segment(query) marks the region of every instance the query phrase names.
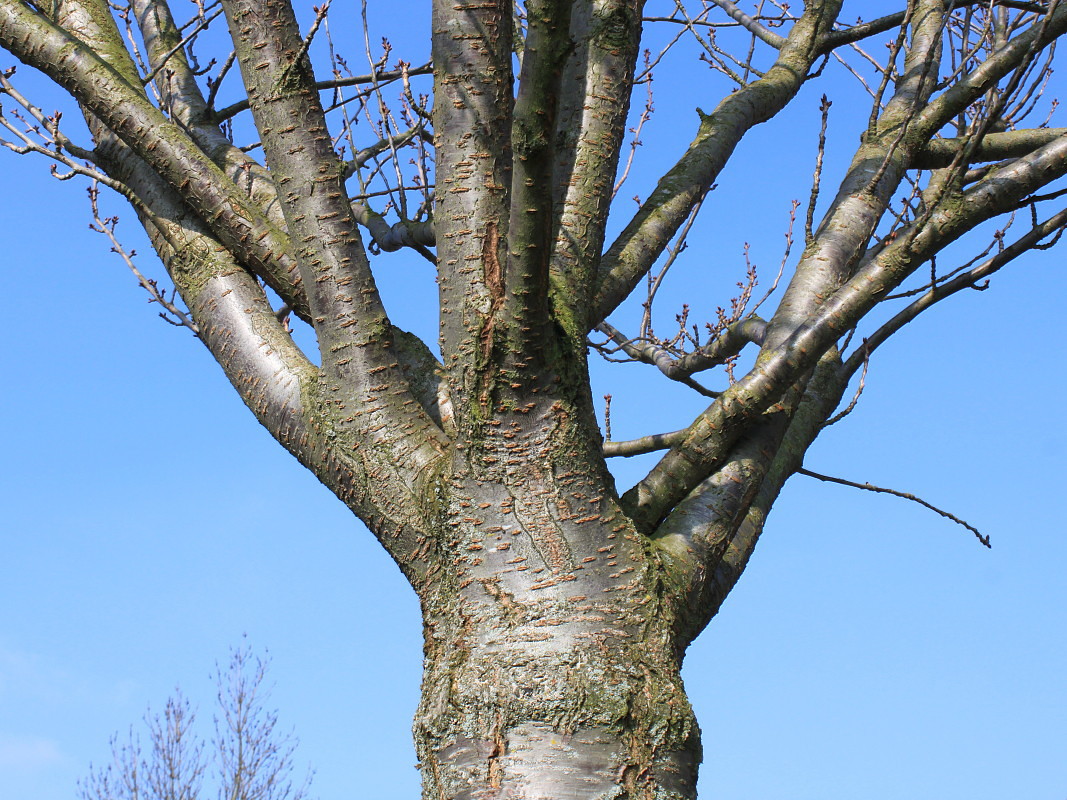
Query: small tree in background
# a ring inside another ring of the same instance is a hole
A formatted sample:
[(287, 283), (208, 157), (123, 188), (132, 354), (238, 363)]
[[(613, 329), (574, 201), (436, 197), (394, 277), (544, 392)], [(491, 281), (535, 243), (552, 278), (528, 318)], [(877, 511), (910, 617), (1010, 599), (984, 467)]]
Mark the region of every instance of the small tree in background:
[(203, 800), (212, 796), (222, 800), (307, 800), (311, 775), (295, 783), (293, 759), (297, 743), (291, 734), (278, 729), (277, 713), (266, 705), (270, 693), (265, 681), (268, 662), (243, 647), (234, 649), (225, 670), (219, 665), (214, 676), (217, 689), (213, 736), (207, 741), (197, 729), (196, 711), (178, 689), (159, 713), (148, 712), (145, 717), (147, 747), (132, 729), (126, 742), (112, 738), (112, 763), (100, 770), (93, 769), (79, 789), (80, 800)]

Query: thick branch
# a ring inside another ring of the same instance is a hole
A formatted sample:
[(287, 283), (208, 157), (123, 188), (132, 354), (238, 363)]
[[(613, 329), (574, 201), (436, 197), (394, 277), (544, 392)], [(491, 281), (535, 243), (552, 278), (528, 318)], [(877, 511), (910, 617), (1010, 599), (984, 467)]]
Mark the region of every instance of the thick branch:
[[(175, 23), (168, 4), (163, 0), (132, 0), (131, 5), (145, 44), (146, 54), (153, 73), (149, 76), (154, 81), (162, 99), (162, 106), (186, 127), (203, 126), (207, 107), (183, 48), (183, 33)], [(219, 137), (223, 136), (216, 126), (210, 126)]]
[[(191, 31), (185, 30), (181, 31), (181, 38), (174, 42), (166, 52), (159, 55), (149, 72), (142, 79), (142, 83), (147, 84), (155, 80), (162, 70), (171, 68), (169, 63), (174, 59), (185, 60), (185, 47), (201, 32), (207, 29), (211, 23), (222, 13), (220, 9), (216, 9), (207, 16), (202, 16), (193, 27)], [(153, 0), (160, 6), (165, 6), (165, 0)], [(169, 6), (165, 12), (169, 16)]]
[(390, 225), (382, 215), (376, 213), (365, 203), (352, 203), (352, 210), (355, 220), (369, 232), (375, 243), (382, 251), (391, 252), (406, 247), (418, 248), (423, 247), (432, 247), (436, 245), (436, 236), (434, 224), (428, 221), (420, 222), (401, 221)]
[(961, 202), (951, 203), (935, 212), (920, 231), (902, 237), (862, 265), (853, 276), (774, 350), (764, 350), (752, 371), (722, 394), (688, 429), (689, 433), (683, 443), (670, 451), (650, 474), (623, 498), (638, 523), (650, 528), (695, 485), (694, 476), (710, 474), (708, 466), (723, 463), (733, 441), (829, 348), (914, 270), (954, 240), (987, 219), (1008, 210), (1038, 188), (1067, 173), (1067, 136), (995, 173), (965, 194)]
[(754, 126), (775, 116), (798, 92), (818, 54), (819, 44), (830, 29), (840, 10), (840, 1), (806, 3), (804, 14), (794, 25), (774, 64), (763, 77), (726, 97), (711, 115), (702, 115), (697, 136), (681, 159), (660, 181), (653, 193), (603, 256), (599, 272), (599, 285), (589, 323), (592, 327), (607, 317), (630, 293), (644, 274), (650, 269), (724, 166), (745, 133)]
[(839, 378), (839, 360), (835, 351), (830, 351), (817, 368), (813, 378), (806, 382), (803, 398), (799, 384), (790, 389), (783, 403), (767, 413), (735, 443), (723, 464), (676, 507), (654, 533), (656, 544), (671, 556), (674, 584), (678, 588), (675, 600), (680, 608), (679, 633), (685, 643), (695, 636), (712, 617), (721, 600), (713, 577), (726, 559), (748, 558), (758, 538), (758, 531), (749, 530), (743, 523), (760, 494), (771, 492), (776, 496), (788, 474), (781, 475), (781, 461), (786, 453), (799, 460), (819, 431), (819, 424), (832, 409), (841, 395), (839, 387), (848, 383)]
[(1051, 14), (1039, 19), (1025, 32), (1015, 37), (925, 107), (915, 120), (914, 127), (931, 133), (938, 131), (954, 117), (980, 98), (991, 86), (1020, 66), (1024, 61), (1052, 43), (1067, 30), (1067, 4), (1057, 3)]
[(557, 142), (554, 176), (555, 238), (552, 265), (553, 274), (552, 299), (562, 324), (578, 342), (596, 322), (589, 318), (598, 261), (603, 247), (607, 217), (631, 99), (633, 75), (640, 45), (642, 0), (593, 0), (576, 4), (571, 17), (571, 37), (574, 49), (564, 68), (555, 138)]
[(549, 333), (548, 273), (551, 250), (553, 188), (552, 183), (555, 148), (556, 119), (560, 89), (560, 64), (567, 58), (569, 46), (570, 3), (562, 0), (530, 0), (525, 5), (528, 22), (517, 95), (512, 115), (511, 142), (513, 157), (510, 217), (508, 227), (508, 260), (504, 277), (505, 293), (499, 307), (508, 320), (522, 320), (518, 330), (511, 337), (517, 350), (523, 353), (526, 360), (540, 361), (536, 354), (546, 346), (545, 336)]
[[(374, 340), (359, 335), (361, 327), (385, 316), (373, 284), (342, 181), (343, 167), (333, 147), (306, 59), (302, 58), (300, 33), (287, 0), (250, 3), (234, 0), (224, 5), (258, 129), (276, 184), (281, 187), (283, 213), (291, 236), (302, 244), (298, 252), (302, 280), (310, 288), (309, 303), (326, 366), (349, 347), (360, 353)], [(359, 382), (367, 366), (361, 359), (353, 368), (353, 376)], [(307, 186), (305, 176), (313, 176)]]
[[(264, 426), (287, 449), (305, 463), (313, 462), (304, 389), (316, 380), (317, 370), (294, 344), (274, 314), (260, 285), (235, 262), (230, 254), (186, 208), (181, 197), (168, 186), (153, 169), (133, 152), (94, 116), (87, 117), (103, 167), (128, 186), (140, 218), (197, 325), (199, 337), (223, 369), (234, 388)], [(97, 0), (65, 0), (56, 7), (57, 21), (99, 52), (107, 54), (119, 71), (136, 76), (134, 64), (121, 44), (119, 33), (105, 5)]]
[(956, 277), (935, 286), (895, 315), (864, 340), (864, 347), (852, 354), (846, 362), (845, 369), (850, 376), (860, 368), (870, 353), (903, 327), (936, 303), (962, 290), (975, 287), (978, 282), (983, 280), (1025, 253), (1033, 249), (1046, 237), (1063, 230), (1067, 223), (1067, 208), (1047, 220), (1035, 226), (1025, 235), (979, 265), (962, 273)]
[[(673, 513), (664, 524), (663, 531), (676, 530), (687, 538), (699, 536), (710, 545), (703, 548), (708, 557), (688, 561), (690, 595), (680, 598), (689, 610), (687, 638), (695, 636), (717, 612), (743, 572), (763, 531), (765, 520), (786, 482), (802, 465), (805, 454), (820, 432), (824, 422), (838, 404), (848, 381), (839, 369), (840, 361), (832, 351), (816, 369), (805, 390), (805, 394), (777, 446), (757, 490), (746, 505), (735, 502), (722, 508), (722, 516), (709, 519), (702, 527), (692, 528), (693, 520), (677, 519)], [(707, 505), (708, 495), (695, 492), (692, 499)], [(690, 522), (688, 531), (683, 525)]]
[[(422, 497), (429, 475), (417, 471), (426, 461), (426, 454), (407, 444), (394, 447), (383, 465), (363, 439), (357, 439), (335, 421), (339, 397), (320, 381), (319, 370), (304, 357), (283, 327), (260, 286), (184, 206), (182, 199), (142, 160), (93, 117), (89, 117), (99, 151), (109, 170), (123, 177), (136, 197), (139, 215), (198, 326), (200, 337), (216, 359), (241, 397), (269, 431), (376, 532), (414, 581), (425, 573), (427, 548), (415, 497)], [(100, 30), (91, 16), (81, 15), (81, 4), (96, 0), (67, 0), (64, 21), (85, 42), (113, 43), (116, 30)], [(420, 360), (409, 356), (410, 342), (397, 353), (404, 366)], [(390, 490), (382, 493), (382, 483), (390, 484)]]
[(432, 43), (435, 83), (434, 124), (437, 173), (435, 219), (446, 221), (451, 235), (438, 238), (438, 275), (441, 311), (441, 347), (461, 435), (473, 434), (471, 411), (480, 417), (490, 406), (498, 374), (490, 365), (499, 358), (510, 325), (501, 312), (510, 288), (505, 285), (511, 180), (512, 34), (512, 3), (501, 0), (456, 3), (451, 0), (433, 0)]
[[(132, 0), (132, 7), (144, 40), (150, 66), (159, 72), (155, 82), (164, 106), (202, 150), (210, 157), (265, 215), (271, 224), (284, 231), (286, 227), (274, 182), (266, 169), (231, 142), (220, 130), (198, 85), (195, 74), (178, 44), (182, 41), (182, 33), (172, 18), (169, 6), (162, 0)], [(279, 293), (288, 306), (306, 321), (310, 322), (307, 299), (304, 295), (302, 283), (297, 282), (289, 291)], [(159, 70), (166, 58), (167, 69)]]
[[(75, 96), (85, 109), (100, 119), (181, 194), (224, 243), (283, 296), (299, 300), (293, 288), (299, 281), (287, 236), (269, 222), (183, 132), (160, 113), (141, 92), (82, 43), (16, 0), (1, 0), (0, 5), (0, 44), (26, 63), (41, 70)], [(307, 314), (307, 309), (298, 302), (294, 308)]]
[[(288, 0), (224, 0), (223, 4), (266, 157), (277, 185), (290, 235), (301, 244), (297, 255), (321, 352), (323, 372), (337, 394), (336, 403), (353, 407), (340, 424), (375, 442), (383, 452), (406, 452), (411, 462), (397, 461), (397, 472), (419, 471), (437, 458), (445, 438), (412, 397), (392, 347), (390, 326), (374, 283), (343, 182), (344, 168), (334, 149), (294, 15)], [(368, 471), (374, 472), (380, 465), (369, 463)]]
[[(975, 163), (997, 161), (1023, 156), (1067, 133), (1067, 128), (1038, 128), (986, 134), (969, 154), (968, 163)], [(920, 169), (936, 169), (948, 167), (966, 147), (969, 142), (969, 138), (951, 138), (949, 139), (934, 139), (929, 142), (914, 160), (913, 167)]]
[(831, 206), (798, 264), (781, 302), (770, 322), (764, 348), (773, 348), (789, 336), (847, 276), (862, 253), (904, 175), (917, 146), (905, 137), (910, 121), (933, 90), (937, 75), (944, 13), (940, 1), (918, 3), (912, 20), (913, 36), (901, 77), (877, 124), (877, 129), (860, 146)]
[[(866, 23), (859, 23), (833, 32), (826, 40), (823, 52), (829, 52), (836, 48), (862, 40), (896, 28), (906, 19), (907, 11), (902, 11), (886, 15)], [(1039, 13), (1043, 13), (1046, 9), (1041, 3), (998, 1), (993, 5)], [(952, 9), (959, 9), (970, 6), (981, 5), (989, 5), (989, 0), (956, 0), (952, 4)]]
[[(921, 3), (914, 24), (915, 32), (902, 78), (880, 121), (881, 134), (860, 147), (833, 205), (797, 267), (783, 300), (768, 326), (760, 359), (750, 376), (760, 371), (760, 364), (774, 357), (770, 355), (811, 317), (823, 299), (841, 283), (870, 236), (906, 169), (909, 150), (902, 146), (902, 127), (933, 88), (942, 17), (935, 2)], [(653, 527), (699, 483), (716, 470), (736, 437), (743, 433), (742, 416), (753, 422), (774, 397), (766, 394), (750, 408), (747, 400), (729, 391), (689, 428), (689, 435), (684, 442), (666, 454), (657, 466), (625, 496), (641, 526)], [(722, 421), (713, 423), (711, 411), (721, 403), (730, 405), (739, 400), (736, 410), (726, 410)], [(801, 359), (809, 369), (831, 342)], [(777, 385), (782, 392), (801, 376), (800, 369)]]

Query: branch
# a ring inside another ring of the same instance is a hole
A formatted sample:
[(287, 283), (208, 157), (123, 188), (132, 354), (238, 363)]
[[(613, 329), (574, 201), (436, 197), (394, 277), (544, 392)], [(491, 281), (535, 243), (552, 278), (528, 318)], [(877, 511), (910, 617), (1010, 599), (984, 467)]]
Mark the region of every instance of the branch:
[(205, 144), (216, 144), (215, 140), (224, 138), (217, 125), (205, 124), (208, 108), (197, 81), (196, 76), (183, 49), (190, 37), (182, 38), (182, 32), (173, 19), (169, 5), (163, 0), (131, 0), (131, 6), (141, 34), (152, 70), (141, 82), (146, 84), (153, 79), (162, 101), (161, 105), (187, 128), (195, 131), (198, 141)]
[[(16, 0), (0, 1), (0, 45), (42, 71), (72, 94), (86, 110), (97, 117), (175, 188), (223, 241), (287, 300), (295, 295), (294, 286), (299, 280), (287, 236), (267, 221), (259, 211), (177, 125), (166, 119), (148, 99), (112, 66), (102, 61), (88, 46)], [(294, 307), (306, 314), (306, 305), (298, 302)]]
[(1041, 240), (1067, 227), (1067, 208), (1036, 226), (1021, 238), (981, 264), (943, 283), (932, 287), (922, 296), (904, 308), (867, 338), (862, 349), (852, 354), (846, 362), (845, 369), (849, 376), (866, 363), (867, 355), (920, 314), (941, 300), (967, 288), (975, 288), (976, 284), (1023, 254), (1038, 246)]
[(602, 452), (605, 457), (630, 457), (673, 447), (684, 439), (686, 433), (685, 429), (667, 433), (647, 435), (636, 439), (617, 442), (611, 441), (605, 441), (602, 445)]
[[(823, 52), (828, 52), (839, 47), (857, 42), (899, 27), (906, 17), (907, 11), (889, 14), (866, 23), (858, 23), (833, 32), (827, 38), (823, 47)], [(993, 5), (1038, 13), (1044, 13), (1047, 9), (1044, 4), (1033, 2), (1012, 2), (1008, 0), (997, 0), (992, 4), (987, 0), (956, 0), (952, 3), (950, 11), (976, 5)]]
[[(9, 77), (14, 72), (14, 68), (0, 73), (0, 93), (8, 95), (33, 119), (33, 123), (23, 117), (19, 111), (13, 109), (11, 116), (22, 123), (22, 128), (16, 126), (0, 107), (0, 126), (10, 132), (21, 144), (0, 138), (0, 145), (19, 155), (32, 154), (42, 155), (54, 162), (51, 166), (51, 175), (59, 180), (67, 180), (77, 175), (87, 177), (99, 184), (107, 186), (123, 196), (129, 196), (129, 189), (100, 170), (96, 153), (74, 144), (60, 129), (61, 111), (48, 116), (38, 107), (34, 105), (11, 84)], [(62, 164), (68, 170), (62, 173), (56, 164)]]
[(570, 36), (573, 42), (573, 53), (566, 61), (560, 83), (560, 97), (555, 134), (555, 164), (553, 177), (554, 237), (551, 267), (554, 279), (550, 287), (554, 307), (568, 310), (561, 322), (576, 341), (581, 341), (596, 321), (588, 318), (596, 279), (596, 265), (603, 246), (608, 215), (631, 99), (633, 78), (639, 50), (641, 29), (639, 18), (641, 3), (634, 0), (604, 0), (594, 3), (576, 3), (571, 13)]
[[(269, 222), (281, 230), (286, 227), (273, 180), (265, 168), (232, 143), (213, 120), (210, 111), (210, 100), (202, 94), (196, 75), (183, 51), (176, 47), (181, 38), (181, 29), (175, 24), (166, 0), (132, 0), (131, 5), (144, 41), (150, 64), (159, 65), (166, 59), (169, 67), (158, 74), (156, 85), (164, 106), (202, 150), (208, 155), (266, 216)], [(304, 321), (310, 321), (307, 310), (307, 300), (300, 285), (279, 293)], [(95, 47), (98, 52), (109, 52)], [(231, 52), (231, 60), (237, 55)]]
[(824, 329), (817, 346), (807, 343), (810, 321), (821, 309), (822, 300), (840, 285), (880, 218), (906, 168), (908, 149), (901, 147), (902, 135), (898, 122), (909, 118), (932, 89), (931, 70), (934, 77), (942, 17), (929, 2), (919, 5), (904, 75), (880, 122), (883, 133), (862, 144), (835, 201), (798, 266), (783, 299), (767, 328), (760, 358), (747, 376), (724, 392), (688, 429), (686, 438), (666, 454), (647, 476), (622, 497), (639, 527), (651, 530), (706, 478), (722, 466), (733, 446), (773, 402), (784, 397), (838, 338)]
[(697, 136), (681, 159), (659, 182), (655, 190), (601, 259), (597, 291), (589, 324), (593, 327), (608, 316), (632, 291), (641, 278), (653, 265), (722, 169), (745, 133), (754, 126), (772, 118), (796, 96), (817, 56), (817, 45), (829, 31), (840, 9), (840, 2), (806, 3), (804, 15), (794, 24), (774, 64), (763, 77), (741, 88), (722, 100), (711, 116), (701, 113)]
[(390, 225), (383, 216), (375, 212), (365, 203), (352, 203), (352, 210), (355, 220), (369, 232), (374, 242), (382, 251), (391, 252), (406, 247), (417, 249), (436, 246), (436, 239), (434, 225), (431, 221), (417, 222), (403, 220)]
[(796, 473), (825, 482), (833, 483), (874, 492), (888, 494), (915, 502), (930, 510), (964, 527), (973, 533), (982, 545), (991, 549), (990, 538), (982, 534), (978, 529), (951, 513), (939, 508), (912, 494), (873, 485), (869, 483), (859, 483), (814, 472), (804, 468), (799, 468)]
[[(513, 169), (508, 237), (509, 258), (504, 280), (508, 290), (504, 304), (512, 314), (523, 319), (531, 334), (544, 326), (548, 316), (548, 270), (552, 248), (553, 171), (555, 152), (556, 121), (561, 87), (560, 63), (566, 58), (572, 45), (569, 36), (571, 3), (560, 0), (528, 0), (525, 4), (527, 28), (517, 94), (512, 111), (511, 138)], [(538, 343), (530, 341), (522, 349), (531, 353)]]
[(461, 435), (481, 436), (469, 428), (488, 410), (494, 390), (501, 380), (497, 370), (483, 367), (498, 358), (514, 322), (502, 311), (510, 293), (503, 280), (509, 259), (507, 222), (510, 217), (511, 170), (512, 42), (512, 3), (508, 0), (456, 3), (451, 0), (433, 0), (432, 27), (432, 55), (435, 71), (435, 99), (433, 111), (437, 172), (435, 217), (447, 221), (456, 235), (437, 241), (441, 318), (441, 348)]
[(921, 230), (899, 238), (859, 268), (846, 283), (797, 326), (781, 344), (763, 351), (755, 366), (745, 377), (730, 387), (691, 425), (683, 442), (667, 453), (654, 470), (623, 497), (637, 523), (649, 530), (725, 458), (732, 443), (847, 331), (852, 329), (863, 316), (931, 256), (986, 219), (1010, 209), (1024, 197), (1067, 172), (1067, 136), (998, 171), (958, 201), (933, 213)]
[(192, 32), (188, 34), (178, 42), (168, 51), (156, 60), (150, 72), (141, 79), (143, 85), (151, 83), (166, 66), (172, 57), (183, 52), (186, 45), (211, 24), (222, 12), (219, 8), (211, 16), (203, 19), (193, 28)]
[(716, 613), (740, 577), (760, 537), (768, 513), (787, 481), (802, 464), (803, 456), (822, 429), (823, 422), (839, 403), (848, 381), (841, 373), (836, 351), (829, 352), (817, 366), (783, 434), (770, 425), (752, 435), (746, 443), (734, 449), (724, 467), (695, 490), (668, 517), (656, 532), (656, 542), (674, 556), (679, 584), (684, 587), (676, 599), (686, 624), (683, 639), (692, 640)]
[(822, 53), (828, 53), (838, 48), (884, 32), (898, 28), (903, 23), (907, 16), (907, 10), (886, 15), (867, 23), (859, 23), (830, 33), (823, 42)]
[(860, 145), (834, 199), (797, 266), (779, 307), (770, 321), (764, 348), (773, 348), (790, 336), (847, 277), (863, 252), (906, 172), (917, 146), (908, 136), (910, 121), (933, 92), (939, 62), (943, 15), (937, 2), (922, 2), (916, 7), (911, 22), (913, 32), (902, 75), (875, 128)]
[[(421, 66), (403, 70), (383, 71), (365, 75), (343, 77), (320, 81), (314, 84), (317, 91), (323, 91), (350, 86), (372, 84), (385, 85), (403, 79), (405, 75), (412, 76), (427, 75), (432, 74), (433, 70), (432, 64), (428, 63)], [(250, 109), (250, 102), (247, 98), (220, 109), (212, 112), (212, 118), (218, 124)]]
[[(30, 151), (38, 152), (71, 167), (75, 164), (61, 154), (65, 151), (75, 158), (91, 163), (95, 163), (95, 155), (92, 151), (77, 145), (60, 130), (59, 121), (62, 115), (58, 111), (50, 116), (45, 114), (42, 109), (29, 101), (9, 80), (16, 68), (12, 67), (8, 70), (0, 72), (0, 92), (9, 96), (33, 118), (37, 126), (26, 123), (26, 131), (20, 131), (3, 116), (2, 108), (0, 108), (0, 118), (4, 127), (23, 142), (23, 147), (13, 146), (9, 148), (21, 153)], [(42, 128), (47, 134), (40, 136), (41, 141), (35, 141), (27, 135), (32, 130), (37, 133), (36, 127)], [(21, 119), (17, 111), (13, 116)]]
[(614, 342), (631, 358), (655, 366), (666, 376), (692, 388), (706, 397), (717, 397), (719, 393), (706, 388), (681, 371), (676, 369), (677, 362), (674, 356), (665, 349), (647, 341), (629, 339), (606, 321), (597, 326), (597, 330), (607, 336)]
[(787, 39), (769, 30), (728, 0), (710, 0), (717, 6), (724, 11), (735, 21), (759, 39), (774, 48), (780, 50), (786, 45)]
[(974, 103), (992, 86), (1042, 49), (1052, 43), (1067, 30), (1067, 3), (1055, 3), (1049, 14), (1033, 25), (1025, 32), (1012, 39), (941, 95), (929, 103), (920, 113), (913, 126), (921, 130), (934, 132), (939, 130), (955, 116)]
[[(1067, 128), (1037, 128), (986, 134), (968, 155), (967, 163), (975, 163), (997, 161), (1024, 156), (1042, 146), (1067, 133)], [(915, 158), (913, 166), (919, 169), (937, 169), (950, 166), (958, 155), (965, 150), (971, 137), (931, 140)]]
[[(392, 353), (388, 319), (375, 285), (343, 182), (343, 167), (333, 146), (294, 13), (288, 0), (223, 0), (243, 77), (252, 104), (251, 108), (275, 182), (281, 187), (280, 198), (289, 233), (302, 246), (297, 255), (322, 359), (322, 369), (341, 405), (362, 406), (373, 396), (377, 403), (337, 423), (339, 427), (352, 429), (361, 439), (373, 433), (383, 452), (404, 449), (408, 462), (395, 465), (398, 472), (417, 471), (436, 458), (446, 437), (412, 398), (408, 384)], [(308, 189), (305, 176), (314, 176)]]
[(672, 370), (680, 374), (689, 375), (721, 365), (739, 353), (748, 343), (763, 344), (767, 323), (757, 316), (751, 315), (729, 325), (712, 341), (683, 356), (675, 362)]

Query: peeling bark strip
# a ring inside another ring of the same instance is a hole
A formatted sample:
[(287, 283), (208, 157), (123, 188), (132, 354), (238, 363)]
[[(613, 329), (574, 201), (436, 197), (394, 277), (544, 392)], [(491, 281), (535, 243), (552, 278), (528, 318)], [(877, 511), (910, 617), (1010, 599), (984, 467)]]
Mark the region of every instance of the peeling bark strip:
[[(489, 269), (482, 263), (489, 239), (499, 242), (493, 254), (502, 269), (507, 232), (512, 157), (510, 139), (512, 95), (512, 4), (503, 0), (469, 3), (432, 0), (432, 47), (435, 95), (433, 127), (437, 167), (435, 219), (447, 229), (437, 235), (437, 255), (441, 310), (441, 340), (445, 370), (456, 411), (457, 428), (465, 439), (479, 436), (487, 383), (497, 380), (488, 364), (481, 376), (471, 358), (482, 358), (485, 315), (492, 302), (486, 280)], [(503, 322), (494, 319), (494, 328)]]
[[(221, 0), (238, 64), (246, 96), (220, 112), (210, 108), (222, 74), (201, 86), (187, 32), (209, 23), (176, 24), (166, 0), (132, 0), (148, 64), (141, 75), (105, 0), (54, 0), (47, 13), (21, 0), (0, 0), (0, 45), (68, 90), (89, 124), (96, 147), (79, 148), (8, 82), (0, 86), (38, 125), (47, 146), (24, 147), (122, 190), (132, 203), (208, 350), (259, 422), (369, 527), (417, 591), (425, 619), (424, 688), (413, 728), (427, 800), (693, 800), (700, 754), (699, 730), (679, 675), (686, 647), (715, 614), (745, 569), (775, 500), (841, 402), (852, 375), (884, 341), (916, 316), (1067, 230), (1067, 211), (1036, 208), (1063, 195), (1051, 183), (1067, 175), (1067, 130), (1023, 126), (1049, 72), (1044, 58), (1067, 29), (1067, 4), (908, 1), (898, 13), (850, 27), (839, 25), (840, 0), (811, 0), (797, 19), (763, 18), (723, 1), (703, 7), (701, 23), (728, 23), (704, 55), (738, 86), (698, 115), (695, 138), (605, 252), (604, 236), (642, 37), (642, 0), (529, 0), (520, 21), (510, 0), (432, 0), (433, 154), (413, 149), (421, 210), (407, 214), (405, 146), (426, 147), (428, 123), (409, 84), (424, 68), (319, 83), (309, 57), (312, 31), (301, 32), (290, 0)], [(773, 120), (821, 70), (818, 61), (885, 32), (893, 37), (866, 129), (820, 225), (810, 217), (805, 245), (776, 309), (738, 306), (703, 342), (662, 341), (652, 333), (653, 265), (675, 262), (699, 210), (717, 205), (709, 190), (750, 128)], [(611, 337), (609, 345), (714, 399), (685, 429), (604, 446), (590, 392), (585, 336), (594, 327)], [(441, 363), (421, 339), (393, 328), (376, 286), (357, 225), (363, 224), (383, 250), (413, 246), (437, 266)], [(351, 124), (333, 131), (319, 92), (363, 82), (364, 97), (381, 98), (382, 130), (358, 145)], [(934, 257), (970, 232), (1029, 207), (1032, 225), (1019, 236), (1002, 225), (982, 263), (941, 275)], [(603, 456), (663, 448), (663, 459), (620, 498)], [(850, 344), (856, 327), (909, 279), (909, 302), (860, 345)], [(639, 336), (604, 318), (646, 280), (651, 286)], [(215, 123), (249, 110), (266, 163), (230, 142)], [(417, 125), (396, 134), (381, 89), (386, 76), (399, 81)], [(760, 350), (750, 368), (709, 389), (691, 375), (730, 364), (746, 347)], [(292, 309), (315, 329), (316, 357), (301, 352), (283, 321)], [(668, 23), (702, 36), (680, 7)], [(738, 31), (744, 46), (727, 59), (722, 46)], [(388, 162), (398, 180), (374, 192)], [(957, 47), (954, 72), (941, 65), (947, 47)], [(262, 278), (286, 304), (274, 309)]]
[(488, 222), (483, 240), (482, 249), (482, 266), (484, 281), (490, 297), (490, 306), (484, 317), (482, 331), (480, 337), (482, 344), (482, 356), (487, 364), (493, 344), (493, 329), (496, 317), (504, 302), (504, 271), (498, 256), (500, 242), (496, 222)]

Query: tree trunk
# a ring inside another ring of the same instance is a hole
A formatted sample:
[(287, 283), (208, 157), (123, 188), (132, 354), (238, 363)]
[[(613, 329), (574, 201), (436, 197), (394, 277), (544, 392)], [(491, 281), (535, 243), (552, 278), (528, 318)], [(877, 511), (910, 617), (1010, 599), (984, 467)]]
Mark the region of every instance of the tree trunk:
[(426, 798), (511, 798), (555, 800), (601, 798), (693, 798), (700, 755), (699, 730), (680, 678), (681, 655), (664, 589), (663, 569), (647, 539), (638, 535), (607, 493), (587, 491), (588, 481), (578, 474), (558, 475), (534, 459), (504, 470), (520, 481), (507, 487), (490, 481), (452, 480), (446, 525), (452, 529), (450, 561), (422, 594), (425, 638), (424, 688), (414, 727)]

